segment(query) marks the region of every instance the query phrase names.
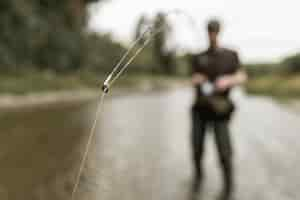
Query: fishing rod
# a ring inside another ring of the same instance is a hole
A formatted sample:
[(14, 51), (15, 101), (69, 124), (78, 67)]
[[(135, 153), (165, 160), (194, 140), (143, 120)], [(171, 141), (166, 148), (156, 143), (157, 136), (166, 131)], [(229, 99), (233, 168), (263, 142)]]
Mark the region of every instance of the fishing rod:
[[(102, 86), (102, 90), (104, 93), (108, 93), (111, 86), (120, 76), (132, 62), (141, 52), (155, 36), (161, 32), (166, 28), (166, 24), (161, 25), (156, 31), (154, 25), (148, 27), (141, 35), (141, 36), (136, 39), (122, 57), (121, 59), (113, 69), (112, 71), (107, 77), (104, 82)], [(178, 15), (181, 14), (184, 16), (188, 17), (191, 21), (193, 18), (183, 11), (178, 9), (177, 9), (166, 12), (165, 16), (168, 16), (172, 14)], [(137, 45), (140, 45), (140, 47), (129, 60), (128, 62), (123, 65), (123, 67), (121, 67), (124, 60), (128, 57), (130, 53)], [(147, 39), (147, 35), (148, 33), (150, 36), (149, 35)], [(193, 24), (195, 24), (195, 21), (193, 21)], [(140, 42), (143, 42), (141, 46)], [(118, 71), (117, 73), (118, 69), (120, 69), (119, 72)], [(114, 76), (115, 74), (115, 78), (113, 78)], [(142, 40), (146, 39), (145, 41)]]
[[(104, 82), (102, 86), (102, 90), (104, 93), (108, 93), (110, 89), (112, 84), (116, 81), (132, 62), (141, 52), (155, 36), (161, 32), (166, 28), (166, 24), (162, 24), (156, 31), (154, 25), (150, 26), (134, 41), (133, 42), (117, 64), (115, 66), (112, 71), (107, 77)], [(197, 30), (196, 31), (197, 35), (199, 31), (197, 27), (197, 24), (193, 17), (186, 12), (180, 9), (175, 9), (166, 12), (165, 16), (169, 16), (172, 14), (177, 15), (181, 15), (187, 18), (189, 22), (193, 28)], [(130, 53), (138, 44), (140, 46), (129, 60), (129, 61), (122, 66), (122, 64), (129, 55)], [(143, 42), (141, 45), (139, 43)]]
[[(121, 68), (121, 72), (122, 68), (121, 67), (124, 61), (129, 55), (132, 50), (139, 44), (140, 44), (140, 42), (144, 40), (148, 33), (149, 34), (150, 34), (152, 30), (152, 27), (148, 27), (138, 38), (134, 41), (133, 42), (128, 49), (121, 58), (120, 60), (115, 66), (112, 71), (107, 77), (104, 82), (102, 86), (102, 90), (104, 93), (108, 93), (111, 84), (110, 83), (110, 82), (117, 71)], [(142, 45), (143, 47), (145, 44), (145, 40)]]

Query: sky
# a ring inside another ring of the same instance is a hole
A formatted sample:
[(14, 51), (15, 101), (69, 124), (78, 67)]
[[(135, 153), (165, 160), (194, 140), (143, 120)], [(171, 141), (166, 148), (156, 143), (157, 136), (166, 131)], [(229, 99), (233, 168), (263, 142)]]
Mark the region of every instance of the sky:
[(299, 10), (300, 2), (296, 0), (209, 0), (205, 1), (201, 0), (153, 0), (149, 1), (141, 0), (110, 0), (105, 3), (99, 4), (95, 4), (90, 7), (90, 15), (89, 26), (90, 30), (111, 33), (114, 39), (123, 43), (127, 44), (132, 41), (134, 28), (139, 18), (142, 14), (152, 17), (159, 11), (168, 11), (176, 9), (182, 10), (192, 17), (195, 21), (197, 25), (197, 29), (192, 28), (187, 18), (181, 16), (169, 15), (169, 19), (173, 26), (172, 43), (173, 46), (194, 51), (207, 48), (206, 25), (207, 20), (215, 16), (223, 22), (223, 31), (221, 37), (221, 45), (239, 51), (241, 59), (246, 62), (273, 62), (280, 61), (283, 57), (300, 51), (300, 26), (299, 24), (300, 14)]

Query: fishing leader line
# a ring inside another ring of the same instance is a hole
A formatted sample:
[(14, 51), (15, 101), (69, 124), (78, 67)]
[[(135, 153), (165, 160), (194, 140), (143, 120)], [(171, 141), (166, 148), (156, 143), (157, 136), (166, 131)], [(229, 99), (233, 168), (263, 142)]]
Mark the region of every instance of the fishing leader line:
[[(89, 135), (87, 142), (85, 146), (85, 150), (80, 161), (80, 163), (71, 195), (71, 200), (74, 200), (80, 181), (88, 155), (92, 141), (95, 135), (96, 126), (100, 115), (102, 111), (105, 97), (109, 91), (113, 83), (118, 80), (120, 76), (124, 73), (127, 68), (149, 43), (155, 36), (161, 32), (166, 28), (166, 24), (164, 24), (157, 28), (156, 29), (153, 25), (148, 27), (137, 39), (133, 41), (129, 48), (124, 54), (119, 61), (113, 68), (112, 72), (108, 75), (104, 82), (102, 86), (102, 92), (99, 99), (97, 106), (94, 120), (90, 130)], [(177, 15), (182, 14), (187, 17), (192, 18), (182, 10), (176, 9), (166, 12), (166, 16), (173, 14)], [(139, 44), (139, 46), (129, 59), (129, 55)], [(128, 58), (127, 62), (124, 61)]]
[[(89, 135), (87, 142), (85, 146), (85, 150), (81, 159), (78, 172), (76, 176), (75, 182), (72, 191), (71, 196), (71, 200), (74, 200), (80, 181), (85, 164), (86, 163), (91, 144), (94, 137), (97, 123), (101, 112), (102, 112), (104, 100), (107, 93), (108, 93), (111, 86), (122, 74), (133, 61), (142, 51), (156, 35), (165, 29), (165, 25), (163, 25), (156, 30), (151, 26), (147, 28), (141, 36), (134, 41), (130, 47), (125, 53), (120, 60), (114, 67), (112, 71), (105, 80), (102, 87), (102, 91), (99, 102), (97, 105), (95, 117), (92, 126), (90, 130)], [(129, 55), (130, 53), (144, 38), (145, 40), (142, 44), (122, 67), (122, 64)]]

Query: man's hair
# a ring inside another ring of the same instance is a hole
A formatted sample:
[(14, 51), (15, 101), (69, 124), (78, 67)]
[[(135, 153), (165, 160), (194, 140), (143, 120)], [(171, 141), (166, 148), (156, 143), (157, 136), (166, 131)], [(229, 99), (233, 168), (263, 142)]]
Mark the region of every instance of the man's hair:
[(210, 19), (207, 24), (207, 28), (208, 32), (215, 32), (219, 33), (221, 28), (221, 24), (219, 20), (214, 18), (215, 19)]

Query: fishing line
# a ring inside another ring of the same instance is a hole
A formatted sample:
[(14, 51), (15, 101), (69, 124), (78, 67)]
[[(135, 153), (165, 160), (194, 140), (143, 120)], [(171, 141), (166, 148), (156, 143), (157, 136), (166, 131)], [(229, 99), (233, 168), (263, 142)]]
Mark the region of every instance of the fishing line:
[[(140, 37), (136, 39), (122, 57), (120, 61), (116, 64), (112, 71), (105, 80), (102, 87), (102, 93), (100, 97), (99, 103), (97, 105), (95, 117), (92, 126), (90, 130), (89, 135), (87, 142), (85, 146), (85, 150), (81, 159), (79, 168), (72, 191), (71, 196), (71, 200), (74, 200), (80, 181), (82, 173), (84, 169), (85, 164), (87, 160), (88, 155), (93, 138), (94, 138), (97, 122), (103, 107), (104, 99), (107, 93), (108, 93), (111, 86), (122, 74), (133, 61), (142, 51), (156, 35), (162, 31), (165, 27), (165, 24), (155, 30), (154, 27), (150, 26)], [(131, 58), (122, 66), (122, 64), (129, 55), (130, 53), (137, 45), (142, 39), (146, 39), (144, 40), (142, 45), (138, 48)]]
[(108, 92), (108, 89), (110, 85), (109, 83), (116, 72), (121, 68), (122, 64), (129, 55), (132, 50), (146, 37), (148, 33), (151, 33), (152, 29), (152, 27), (148, 27), (135, 41), (133, 41), (129, 48), (124, 54), (120, 60), (114, 67), (111, 73), (109, 74), (104, 82), (102, 90), (106, 93)]
[[(154, 26), (149, 26), (132, 44), (122, 57), (120, 61), (115, 66), (104, 82), (103, 86), (102, 87), (103, 92), (108, 93), (109, 89), (114, 82), (116, 81), (132, 62), (141, 52), (155, 36), (161, 32), (166, 28), (166, 24), (162, 24), (156, 31)], [(195, 21), (192, 16), (191, 16), (184, 11), (179, 9), (176, 9), (166, 12), (165, 16), (168, 16), (172, 14), (178, 15), (180, 14), (186, 17), (194, 28), (198, 26), (197, 25)], [(143, 43), (136, 51), (132, 57), (122, 66), (123, 62), (124, 62), (131, 52), (143, 39), (146, 39)], [(198, 28), (197, 31), (198, 33)]]
[(164, 27), (165, 28), (164, 24), (163, 27), (162, 27), (156, 31), (152, 33), (152, 34), (149, 38), (144, 41), (144, 42), (137, 50), (134, 54), (122, 68), (116, 75), (112, 80), (110, 84), (108, 85), (110, 86), (121, 76), (128, 67), (133, 61), (142, 51), (156, 35), (163, 31)]
[[(87, 159), (91, 144), (95, 134), (96, 127), (100, 114), (102, 110), (105, 97), (113, 83), (121, 76), (128, 67), (149, 43), (155, 36), (161, 32), (166, 28), (165, 23), (158, 28), (153, 27), (155, 26), (150, 26), (134, 41), (132, 43), (129, 48), (124, 54), (119, 61), (114, 67), (111, 73), (109, 73), (102, 86), (102, 93), (100, 97), (99, 103), (97, 105), (95, 117), (92, 126), (90, 130), (89, 135), (82, 158), (81, 157), (80, 165), (75, 181), (74, 186), (72, 191), (71, 200), (74, 200), (80, 181), (83, 170)], [(137, 50), (133, 54), (124, 65), (122, 65), (134, 48), (136, 48), (142, 40), (144, 40)], [(177, 10), (172, 10), (165, 15), (185, 13), (183, 11)]]
[[(102, 110), (105, 97), (113, 83), (121, 76), (128, 67), (149, 43), (155, 36), (161, 32), (166, 28), (166, 24), (164, 24), (157, 28), (153, 26), (149, 26), (135, 41), (133, 41), (129, 48), (124, 54), (119, 61), (114, 67), (111, 73), (109, 73), (102, 86), (102, 93), (100, 97), (99, 103), (97, 105), (95, 117), (92, 126), (90, 130), (88, 139), (85, 148), (85, 150), (81, 159), (79, 169), (75, 181), (71, 196), (71, 200), (74, 200), (80, 181), (81, 177), (88, 155), (92, 141), (94, 137), (97, 123)], [(122, 65), (134, 48), (136, 48), (142, 40), (144, 40), (137, 50), (133, 54), (124, 65)], [(177, 10), (168, 11), (166, 15), (183, 13), (185, 15), (183, 11), (177, 9)]]
[[(102, 87), (102, 91), (106, 93), (108, 93), (109, 90), (111, 86), (121, 75), (133, 61), (142, 51), (156, 35), (163, 31), (166, 27), (165, 23), (155, 30), (155, 27), (151, 26), (149, 26), (139, 38), (133, 42), (133, 44), (130, 49), (129, 49), (118, 63), (114, 68), (113, 70), (106, 79)], [(145, 40), (135, 52), (132, 56), (123, 66), (121, 65), (129, 55), (130, 53), (144, 38)]]
[(81, 176), (86, 162), (90, 147), (92, 140), (94, 136), (97, 123), (98, 119), (103, 107), (103, 104), (106, 93), (103, 92), (100, 97), (100, 100), (97, 106), (96, 111), (95, 117), (91, 128), (88, 140), (86, 145), (85, 150), (80, 162), (80, 166), (76, 177), (74, 186), (72, 192), (71, 199), (73, 200), (75, 196), (77, 189), (79, 185)]

